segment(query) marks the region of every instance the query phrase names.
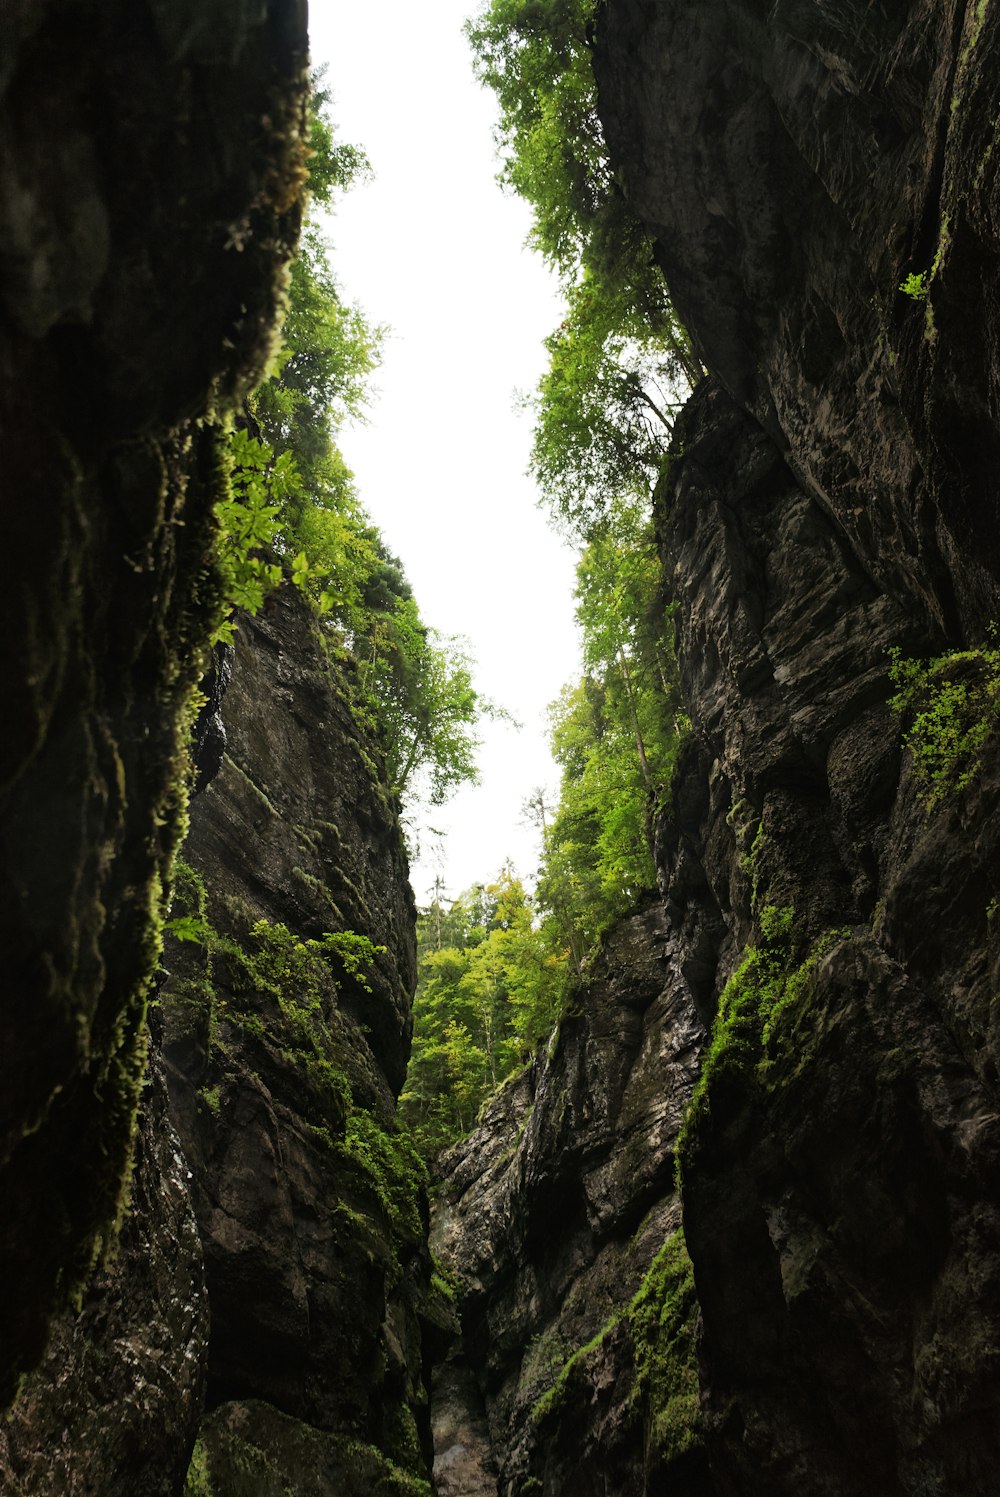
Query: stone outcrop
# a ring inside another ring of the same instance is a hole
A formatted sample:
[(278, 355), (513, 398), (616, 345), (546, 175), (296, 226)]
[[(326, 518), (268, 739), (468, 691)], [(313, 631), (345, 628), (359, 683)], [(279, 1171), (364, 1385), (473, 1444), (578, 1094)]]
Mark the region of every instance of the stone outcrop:
[[(643, 1098), (676, 1096), (657, 1127), (633, 1129), (628, 1104), (633, 1072), (594, 1051), (593, 1034), (608, 1030), (602, 986), (622, 933), (613, 935), (553, 1052), (491, 1106), (474, 1138), (447, 1159), (438, 1233), (461, 1278), (464, 1342), (489, 1414), (501, 1493), (659, 1492), (776, 1497), (991, 1493), (996, 1488), (1000, 1331), (1000, 1136), (995, 1008), (1000, 973), (997, 670), (987, 631), (998, 615), (996, 82), (1000, 41), (991, 4), (779, 6), (610, 0), (598, 17), (595, 54), (602, 119), (624, 194), (651, 231), (680, 313), (711, 373), (684, 411), (654, 507), (666, 582), (676, 602), (683, 689), (693, 728), (654, 828), (662, 901), (646, 912), (647, 936), (621, 953), (617, 990), (642, 1010)], [(889, 651), (921, 659), (965, 650), (923, 681), (961, 740), (983, 739), (978, 769), (965, 783), (939, 765), (930, 784), (901, 741), (904, 719), (890, 707)], [(660, 951), (668, 1005), (643, 1006), (651, 951)], [(643, 1337), (652, 1303), (667, 1336), (651, 1349)], [(700, 1023), (713, 1030), (692, 1095)], [(603, 1253), (620, 1254), (606, 1279), (593, 1278)], [(694, 1267), (686, 1288), (676, 1223)], [(683, 1087), (672, 1057), (688, 1036)], [(608, 1180), (609, 1218), (594, 1179)]]
[(180, 857), (152, 1025), (153, 1057), (142, 1117), (131, 1202), (116, 1263), (87, 1291), (81, 1308), (59, 1320), (45, 1362), (23, 1389), (0, 1439), (0, 1486), (23, 1497), (66, 1494), (239, 1497), (249, 1488), (305, 1497), (427, 1493), (430, 1457), (429, 1353), (447, 1341), (452, 1318), (446, 1295), (431, 1285), (424, 1169), (394, 1122), (395, 1097), (406, 1062), (415, 953), (413, 904), (396, 807), (385, 786), (379, 749), (354, 716), (349, 676), (296, 591), (287, 585), (257, 619), (242, 619), (204, 714), (206, 787), (192, 801), (189, 833)]
[(164, 1051), (173, 1115), (192, 1177), (192, 1198), (204, 1249), (212, 1322), (208, 1358), (208, 1410), (197, 1453), (206, 1494), (230, 1497), (241, 1464), (293, 1493), (367, 1494), (377, 1475), (391, 1491), (417, 1491), (431, 1459), (424, 1343), (440, 1313), (430, 1283), (424, 1170), (393, 1119), (406, 1064), (415, 960), (414, 910), (400, 828), (375, 745), (352, 712), (349, 678), (294, 589), (285, 586), (257, 618), (240, 622), (231, 679), (222, 707), (227, 744), (219, 772), (194, 803), (178, 876), (175, 918), (192, 922), (196, 939), (167, 945)]
[(218, 421), (259, 377), (267, 356), (283, 272), (297, 238), (304, 149), (305, 6), (290, 0), (253, 5), (14, 1), (0, 19), (0, 418), (5, 549), (11, 563), (0, 601), (0, 672), (4, 685), (4, 730), (0, 761), (0, 940), (5, 957), (0, 1038), (0, 1405), (9, 1403), (18, 1375), (41, 1357), (52, 1311), (66, 1304), (113, 1233), (131, 1149), (145, 1055), (144, 1006), (157, 952), (159, 896), (183, 825), (182, 755), (190, 697), (219, 608), (211, 512), (223, 482)]

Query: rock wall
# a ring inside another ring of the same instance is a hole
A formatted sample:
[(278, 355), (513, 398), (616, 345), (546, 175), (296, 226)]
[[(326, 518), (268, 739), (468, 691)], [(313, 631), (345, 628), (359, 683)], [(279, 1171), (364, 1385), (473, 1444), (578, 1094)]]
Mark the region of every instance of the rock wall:
[[(502, 1492), (838, 1496), (992, 1493), (997, 1469), (1000, 1198), (995, 1009), (1000, 965), (996, 664), (979, 650), (997, 613), (997, 185), (994, 152), (999, 35), (993, 4), (758, 5), (747, 0), (610, 0), (598, 17), (595, 57), (605, 129), (624, 193), (652, 231), (678, 307), (711, 374), (682, 415), (654, 507), (665, 576), (677, 602), (682, 683), (694, 728), (655, 826), (661, 897), (636, 941), (615, 931), (553, 1052), (493, 1105), (477, 1134), (448, 1160), (438, 1233), (462, 1280), (464, 1342), (488, 1411)], [(955, 684), (959, 735), (977, 729), (967, 709), (977, 690), (986, 733), (979, 771), (968, 784), (927, 791), (890, 708), (889, 650), (919, 658), (966, 647), (932, 684)], [(609, 1029), (603, 986), (611, 963), (620, 1004), (642, 1009), (644, 1077), (619, 1019), (621, 1061), (610, 1067), (593, 1042)], [(605, 1227), (594, 1183), (594, 1141), (619, 1207)], [(619, 1100), (674, 1098), (650, 1129)], [(652, 953), (663, 960), (661, 998), (645, 1007)], [(607, 1279), (593, 1277), (603, 1252), (620, 1255)], [(677, 1222), (694, 1270), (687, 1280)]]
[(190, 1174), (168, 1115), (162, 1067), (154, 1057), (143, 1094), (127, 1214), (113, 1260), (88, 1287), (79, 1307), (57, 1320), (41, 1366), (24, 1380), (18, 1398), (0, 1428), (0, 1490), (12, 1497), (136, 1497), (178, 1497), (204, 1405), (209, 1327), (202, 1246), (190, 1200)]
[(305, 601), (289, 586), (255, 620), (243, 619), (199, 735), (218, 771), (194, 800), (180, 860), (152, 1026), (154, 1048), (132, 1195), (117, 1262), (58, 1324), (44, 1364), (26, 1383), (0, 1438), (0, 1487), (20, 1497), (74, 1494), (234, 1497), (271, 1491), (290, 1497), (366, 1497), (370, 1491), (425, 1495), (431, 1455), (428, 1376), (430, 1351), (446, 1341), (452, 1313), (445, 1294), (431, 1283), (424, 1170), (393, 1121), (407, 1055), (415, 958), (414, 911), (396, 808), (385, 787), (379, 751), (353, 715), (348, 669), (329, 648)]
[[(589, 979), (545, 1052), (490, 1103), (475, 1133), (445, 1156), (431, 1244), (460, 1281), (464, 1349), (484, 1397), (501, 1495), (537, 1491), (583, 1494), (642, 1490), (646, 1472), (677, 1481), (685, 1471), (698, 1491), (701, 1455), (687, 1435), (687, 1406), (698, 1391), (693, 1371), (693, 1297), (680, 1238), (680, 1201), (674, 1190), (675, 1142), (690, 1098), (704, 1031), (690, 1004), (678, 963), (678, 949), (657, 907), (624, 921), (609, 937)], [(677, 1340), (684, 1353), (667, 1420), (651, 1387), (652, 1362), (667, 1342)], [(667, 1244), (671, 1259), (649, 1270)]]
[(0, 21), (0, 421), (7, 577), (0, 600), (0, 652), (5, 728), (0, 756), (0, 935), (6, 964), (0, 1014), (0, 1403), (8, 1405), (19, 1374), (42, 1356), (51, 1313), (69, 1301), (113, 1232), (132, 1146), (145, 1053), (144, 1008), (159, 943), (159, 897), (183, 823), (182, 758), (190, 696), (219, 607), (210, 510), (222, 482), (217, 421), (260, 376), (284, 269), (297, 237), (304, 156), (305, 4), (276, 0), (256, 5), (14, 1)]
[[(204, 1247), (212, 1324), (208, 1362), (208, 1420), (200, 1435), (206, 1495), (235, 1497), (240, 1463), (295, 1493), (366, 1493), (379, 1472), (387, 1490), (416, 1491), (430, 1461), (430, 1434), (423, 1343), (444, 1311), (431, 1290), (424, 1169), (394, 1123), (395, 1099), (406, 1069), (415, 965), (414, 909), (397, 815), (375, 747), (352, 713), (347, 677), (293, 589), (285, 588), (257, 619), (241, 622), (224, 710), (228, 743), (219, 773), (193, 806), (175, 908), (206, 925), (202, 939), (169, 947), (170, 978), (162, 991), (165, 1057), (172, 1109), (192, 1175), (192, 1197)], [(322, 947), (325, 936), (347, 931), (364, 937), (376, 951), (352, 973), (349, 955)]]

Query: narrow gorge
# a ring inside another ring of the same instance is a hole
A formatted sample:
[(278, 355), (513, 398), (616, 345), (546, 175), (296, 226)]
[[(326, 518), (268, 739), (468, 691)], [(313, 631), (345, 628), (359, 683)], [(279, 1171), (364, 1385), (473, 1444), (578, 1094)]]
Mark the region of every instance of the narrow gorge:
[[(667, 789), (646, 799), (655, 883), (603, 932), (545, 1034), (428, 1171), (404, 1113), (418, 947), (393, 741), (365, 708), (365, 655), (338, 645), (304, 589), (295, 545), (276, 551), (283, 582), (230, 629), (213, 509), (227, 491), (222, 447), (233, 421), (258, 439), (264, 418), (245, 403), (267, 371), (308, 178), (306, 11), (291, 0), (170, 6), (47, 0), (13, 6), (0, 23), (0, 412), (11, 567), (1, 632), (8, 700), (0, 808), (4, 982), (0, 1490), (11, 1497), (487, 1497), (994, 1497), (1000, 1490), (1000, 229), (1000, 17), (994, 0), (702, 0), (605, 0), (586, 32), (613, 201), (647, 234), (701, 376), (673, 422), (652, 494), (658, 624), (675, 648), (679, 683), (662, 682), (679, 739)], [(409, 597), (383, 555), (381, 585)]]

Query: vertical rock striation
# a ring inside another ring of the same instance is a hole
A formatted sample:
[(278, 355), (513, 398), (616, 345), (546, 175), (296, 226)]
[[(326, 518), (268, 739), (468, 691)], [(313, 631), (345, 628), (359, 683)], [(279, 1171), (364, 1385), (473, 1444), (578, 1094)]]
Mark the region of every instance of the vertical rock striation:
[[(995, 109), (997, 38), (984, 5), (822, 8), (713, 3), (697, 10), (612, 0), (597, 49), (602, 115), (627, 195), (651, 229), (679, 307), (717, 381), (699, 391), (683, 420), (657, 510), (664, 560), (680, 603), (682, 672), (699, 743), (661, 832), (661, 859), (672, 921), (699, 939), (692, 996), (707, 1019), (748, 940), (759, 952), (733, 978), (682, 1148), (685, 1230), (703, 1312), (702, 1389), (711, 1472), (724, 1492), (884, 1493), (989, 1491), (997, 1464), (998, 1199), (994, 998), (999, 950), (991, 916), (998, 875), (996, 734), (974, 783), (928, 801), (887, 708), (886, 650), (918, 655), (981, 642), (997, 608)], [(684, 801), (704, 807), (697, 834), (684, 827)], [(959, 679), (986, 668), (974, 655), (954, 665)], [(908, 274), (919, 277), (916, 298), (898, 289)]]
[[(430, 1284), (424, 1171), (393, 1119), (408, 1056), (415, 953), (413, 902), (395, 804), (387, 791), (379, 751), (354, 714), (347, 676), (295, 589), (284, 588), (257, 619), (241, 621), (223, 710), (227, 743), (219, 772), (193, 804), (174, 909), (201, 924), (200, 939), (168, 946), (171, 975), (160, 993), (165, 1017), (164, 1053), (174, 1118), (192, 1176), (192, 1198), (204, 1249), (212, 1321), (208, 1360), (208, 1411), (197, 1452), (197, 1473), (211, 1497), (237, 1497), (241, 1469), (294, 1495), (366, 1493), (380, 1480), (388, 1493), (425, 1491), (431, 1434), (423, 1345), (440, 1313)], [(328, 937), (346, 933), (370, 943), (354, 971), (349, 947), (330, 947)]]

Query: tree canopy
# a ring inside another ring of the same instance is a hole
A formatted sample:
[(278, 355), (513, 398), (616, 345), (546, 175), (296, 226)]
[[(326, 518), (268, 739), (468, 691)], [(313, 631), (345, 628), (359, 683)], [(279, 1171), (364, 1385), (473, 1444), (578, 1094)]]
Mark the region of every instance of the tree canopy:
[(245, 420), (233, 435), (231, 496), (218, 509), (225, 538), (222, 560), (233, 604), (253, 612), (286, 573), (313, 601), (331, 643), (351, 663), (357, 712), (382, 737), (391, 784), (397, 792), (439, 803), (459, 784), (476, 779), (477, 721), (492, 708), (475, 689), (469, 653), (462, 641), (440, 635), (423, 621), (400, 561), (389, 550), (362, 505), (336, 439), (346, 420), (363, 418), (385, 332), (344, 299), (331, 264), (331, 250), (314, 210), (332, 208), (338, 195), (371, 170), (362, 150), (339, 142), (328, 115), (329, 96), (319, 79), (314, 87), (310, 142), (310, 209), (290, 278), (282, 342), (269, 376), (248, 401)]
[(491, 884), (474, 886), (445, 908), (437, 897), (418, 919), (418, 983), (414, 1004), (414, 1040), (406, 1084), (400, 1100), (400, 1114), (412, 1129), (417, 1146), (428, 1160), (473, 1127), (482, 1102), (530, 1056), (538, 1042), (548, 1035), (558, 1016), (567, 980), (566, 959), (551, 943), (519, 878), (506, 866)]
[(598, 0), (492, 0), (466, 28), (480, 81), (496, 92), (500, 113), (497, 135), (502, 183), (526, 199), (533, 211), (532, 243), (560, 275), (567, 298), (566, 318), (547, 341), (550, 366), (528, 403), (535, 410), (536, 424), (531, 470), (551, 511), (570, 532), (586, 538), (605, 513), (610, 498), (628, 486), (648, 493), (668, 438), (677, 392), (695, 383), (703, 371), (677, 318), (648, 234), (630, 210), (612, 173), (598, 113), (591, 44)]

